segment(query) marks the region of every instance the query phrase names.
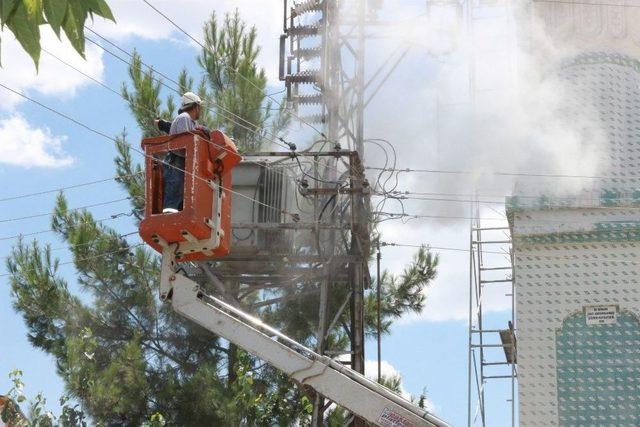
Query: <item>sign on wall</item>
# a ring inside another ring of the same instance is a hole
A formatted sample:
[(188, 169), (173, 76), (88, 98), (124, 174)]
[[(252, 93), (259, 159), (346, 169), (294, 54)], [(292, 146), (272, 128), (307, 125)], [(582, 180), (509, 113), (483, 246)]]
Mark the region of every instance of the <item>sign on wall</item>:
[(596, 306), (589, 306), (585, 307), (586, 325), (592, 325), (613, 324), (617, 323), (617, 305), (598, 305)]

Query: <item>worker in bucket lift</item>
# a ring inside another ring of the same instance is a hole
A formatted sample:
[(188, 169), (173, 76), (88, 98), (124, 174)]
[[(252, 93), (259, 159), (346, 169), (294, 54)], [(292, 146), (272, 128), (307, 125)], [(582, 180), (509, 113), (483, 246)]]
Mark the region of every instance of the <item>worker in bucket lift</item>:
[[(183, 207), (185, 154), (182, 150), (169, 152), (165, 158), (163, 165), (164, 192), (163, 203), (163, 213), (178, 213)], [(204, 131), (208, 136), (209, 132), (206, 128), (195, 122), (200, 118), (202, 101), (199, 96), (191, 92), (186, 92), (182, 97), (181, 102), (181, 106), (178, 111), (179, 114), (172, 123), (157, 118), (155, 122), (159, 129), (165, 131), (172, 135), (199, 130)]]

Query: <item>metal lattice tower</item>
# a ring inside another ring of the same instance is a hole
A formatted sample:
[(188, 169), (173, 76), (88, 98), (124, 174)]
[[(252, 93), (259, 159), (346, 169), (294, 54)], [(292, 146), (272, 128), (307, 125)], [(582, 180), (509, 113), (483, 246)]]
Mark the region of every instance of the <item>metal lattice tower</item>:
[(286, 83), (287, 99), (293, 109), (299, 113), (303, 121), (322, 126), (328, 144), (337, 144), (354, 149), (363, 157), (365, 62), (365, 27), (369, 22), (366, 0), (353, 0), (345, 2), (334, 0), (310, 0), (289, 2), (285, 0), (284, 32), (280, 42), (280, 79)]
[[(334, 149), (338, 147), (346, 147), (357, 152), (360, 162), (363, 158), (364, 106), (365, 0), (355, 0), (348, 2), (356, 12), (354, 16), (343, 16), (345, 9), (337, 0), (310, 0), (289, 2), (284, 0), (284, 33), (280, 41), (280, 79), (286, 83), (288, 105), (299, 114), (303, 122), (321, 127), (324, 138), (321, 149)], [(349, 265), (351, 296), (348, 306), (351, 315), (350, 330), (351, 343), (350, 362), (352, 369), (364, 374), (364, 290), (369, 278), (366, 256), (369, 252), (368, 200), (351, 198), (351, 221), (353, 225), (349, 253), (356, 260)], [(328, 297), (332, 269), (330, 267), (320, 289), (319, 323), (317, 334), (317, 349), (321, 354), (327, 351), (325, 340), (330, 329)], [(350, 171), (354, 185), (351, 190), (360, 193), (367, 185), (361, 164)], [(323, 413), (327, 406), (321, 397), (317, 397), (314, 406), (313, 425), (322, 425)], [(326, 159), (327, 167), (322, 178), (328, 182), (336, 181), (335, 167), (338, 159)], [(336, 232), (329, 232), (325, 250), (331, 257), (336, 251)], [(357, 31), (342, 31), (345, 23)], [(327, 196), (323, 203), (331, 204), (331, 196)], [(354, 419), (354, 425), (362, 425), (361, 421)], [(337, 221), (335, 213), (330, 220)], [(346, 303), (341, 309), (347, 309)]]

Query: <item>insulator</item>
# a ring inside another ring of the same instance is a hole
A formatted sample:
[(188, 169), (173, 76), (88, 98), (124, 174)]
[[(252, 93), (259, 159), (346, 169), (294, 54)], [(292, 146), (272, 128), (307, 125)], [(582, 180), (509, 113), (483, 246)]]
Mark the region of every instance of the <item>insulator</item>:
[(323, 7), (323, 2), (320, 0), (307, 0), (297, 4), (292, 5), (293, 16), (298, 16), (305, 13), (312, 12), (321, 11)]
[(292, 52), (292, 56), (306, 60), (311, 60), (309, 59), (317, 58), (321, 56), (321, 50), (320, 46), (315, 48), (303, 48), (297, 49)]
[(314, 114), (312, 115), (304, 116), (300, 117), (301, 120), (307, 123), (325, 123), (327, 117), (323, 114)]
[(293, 83), (318, 83), (319, 70), (307, 70), (297, 73), (286, 76), (286, 81)]
[(323, 103), (323, 96), (320, 94), (314, 94), (312, 95), (299, 95), (293, 98), (293, 102), (294, 102), (300, 105), (304, 105), (321, 104)]
[(300, 38), (304, 37), (308, 37), (317, 36), (319, 33), (319, 27), (315, 26), (309, 26), (303, 25), (305, 26), (294, 26), (289, 28), (288, 31), (289, 35)]

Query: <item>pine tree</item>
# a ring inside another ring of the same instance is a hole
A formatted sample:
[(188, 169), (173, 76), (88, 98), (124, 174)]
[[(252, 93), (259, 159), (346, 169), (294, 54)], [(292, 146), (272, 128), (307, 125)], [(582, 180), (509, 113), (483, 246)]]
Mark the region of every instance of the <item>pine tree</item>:
[[(129, 246), (127, 239), (86, 211), (70, 210), (62, 193), (57, 199), (52, 218), (52, 228), (69, 243), (77, 273), (77, 284), (91, 297), (81, 299), (70, 291), (48, 246), (42, 247), (36, 242), (18, 242), (8, 262), (14, 307), (25, 319), (31, 343), (54, 357), (58, 371), (71, 395), (91, 418), (106, 425), (141, 425), (159, 412), (169, 424), (192, 425), (290, 425), (297, 421), (308, 422), (312, 399), (282, 375), (253, 357), (225, 343), (208, 331), (180, 317), (158, 299), (159, 258), (155, 252), (140, 245)], [(197, 84), (185, 69), (180, 74), (178, 91), (195, 90), (208, 104), (202, 119), (210, 128), (219, 128), (235, 139), (241, 151), (261, 148), (266, 135), (282, 135), (289, 120), (283, 109), (274, 109), (266, 97), (266, 75), (256, 62), (258, 51), (256, 28), (248, 28), (237, 12), (219, 21), (214, 13), (204, 27), (205, 47), (197, 58), (204, 76)], [(393, 321), (408, 312), (422, 310), (424, 302), (423, 290), (436, 275), (437, 257), (422, 248), (399, 278), (385, 273), (381, 282), (384, 299), (382, 303), (383, 333), (387, 333)], [(176, 109), (175, 94), (164, 92), (164, 83), (136, 57), (129, 70), (130, 82), (121, 89), (144, 137), (159, 134), (152, 121), (157, 117), (172, 118)], [(317, 316), (318, 294), (307, 290), (317, 289), (319, 283), (312, 281), (281, 291), (283, 296), (299, 296), (259, 311), (260, 315), (300, 341), (313, 344)], [(132, 217), (137, 221), (142, 218), (144, 205), (144, 184), (141, 165), (133, 160), (127, 135), (123, 132), (118, 139), (118, 153), (115, 163), (118, 180), (130, 196)], [(331, 308), (335, 311), (350, 290), (347, 282), (330, 282)], [(366, 296), (366, 331), (369, 337), (375, 333), (375, 294), (369, 289)], [(228, 283), (231, 294), (245, 310), (254, 312), (255, 293), (242, 296), (239, 291), (241, 283)], [(333, 349), (348, 349), (348, 330), (341, 326), (330, 333), (329, 346)], [(349, 323), (347, 311), (338, 325)]]

